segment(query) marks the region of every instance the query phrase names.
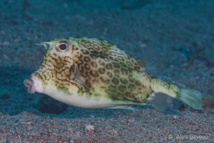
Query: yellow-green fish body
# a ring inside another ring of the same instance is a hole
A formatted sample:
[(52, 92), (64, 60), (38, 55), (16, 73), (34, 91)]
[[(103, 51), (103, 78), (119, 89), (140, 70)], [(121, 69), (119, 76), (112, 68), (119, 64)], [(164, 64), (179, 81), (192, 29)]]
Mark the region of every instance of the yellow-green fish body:
[(201, 108), (201, 96), (200, 92), (192, 90), (181, 89), (174, 85), (166, 83), (155, 78), (151, 78), (143, 69), (138, 62), (109, 42), (102, 40), (86, 38), (60, 38), (51, 41), (40, 43), (46, 47), (47, 51), (42, 63), (40, 69), (33, 73), (30, 79), (25, 80), (25, 85), (30, 88), (27, 90), (31, 93), (38, 92), (46, 94), (60, 101), (71, 105), (88, 108), (128, 108), (128, 105), (135, 104), (144, 104), (147, 99), (154, 97), (155, 93), (161, 92), (175, 98), (178, 98), (194, 108), (199, 109)]

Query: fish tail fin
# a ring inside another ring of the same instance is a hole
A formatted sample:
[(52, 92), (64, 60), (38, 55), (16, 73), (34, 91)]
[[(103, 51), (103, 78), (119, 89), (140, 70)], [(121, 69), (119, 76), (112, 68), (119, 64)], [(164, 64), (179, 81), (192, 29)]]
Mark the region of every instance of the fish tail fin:
[(180, 89), (180, 90), (177, 95), (178, 100), (179, 99), (190, 106), (195, 109), (201, 109), (202, 105), (201, 106), (202, 94), (198, 91), (190, 89)]
[(178, 98), (179, 99), (190, 106), (195, 109), (201, 109), (202, 105), (201, 106), (202, 94), (198, 91), (190, 89), (186, 89), (180, 88), (175, 85), (164, 82), (155, 78), (153, 78), (152, 81), (151, 86), (155, 93), (156, 92), (161, 92), (170, 96), (174, 98)]

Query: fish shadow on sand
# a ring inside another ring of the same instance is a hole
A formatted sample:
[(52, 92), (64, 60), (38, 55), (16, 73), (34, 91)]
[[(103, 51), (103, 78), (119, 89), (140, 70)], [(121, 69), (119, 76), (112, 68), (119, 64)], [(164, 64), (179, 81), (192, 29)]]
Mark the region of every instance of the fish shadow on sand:
[[(119, 115), (120, 114), (125, 114), (130, 112), (134, 112), (138, 110), (144, 110), (145, 108), (150, 109), (154, 109), (154, 107), (147, 105), (141, 105), (143, 106), (137, 105), (133, 105), (132, 107), (137, 110), (134, 110), (134, 111), (126, 109), (97, 109), (81, 108), (73, 106), (67, 105), (49, 97), (45, 95), (37, 102), (37, 104), (33, 106), (35, 107), (33, 108), (40, 112), (37, 114), (39, 114), (43, 116), (49, 116), (65, 118), (71, 118), (90, 117), (98, 117), (111, 118)], [(165, 110), (166, 111), (161, 112), (167, 115), (176, 115), (181, 116), (182, 114), (176, 111), (177, 110), (169, 107)]]

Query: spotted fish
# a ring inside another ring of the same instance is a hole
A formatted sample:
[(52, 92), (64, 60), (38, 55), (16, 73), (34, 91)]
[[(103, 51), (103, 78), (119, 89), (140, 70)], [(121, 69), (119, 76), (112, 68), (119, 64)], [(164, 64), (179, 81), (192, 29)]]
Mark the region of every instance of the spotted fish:
[(132, 58), (127, 54), (116, 46), (106, 41), (92, 38), (78, 38), (73, 37), (69, 38), (60, 38), (47, 42), (40, 43), (46, 47), (46, 54), (39, 69), (33, 73), (30, 78), (24, 81), (25, 86), (28, 87), (28, 91), (30, 94), (37, 92), (46, 94), (57, 100), (70, 105), (87, 108), (115, 108), (130, 109), (130, 105), (136, 104), (143, 105), (148, 99), (156, 108), (161, 109), (164, 104), (165, 98), (159, 98), (159, 93), (171, 96), (171, 97), (179, 99), (195, 109), (200, 109), (202, 96), (200, 92), (193, 90), (180, 88), (175, 85), (169, 84), (156, 78), (153, 78), (147, 74), (144, 70), (145, 67), (137, 61)]

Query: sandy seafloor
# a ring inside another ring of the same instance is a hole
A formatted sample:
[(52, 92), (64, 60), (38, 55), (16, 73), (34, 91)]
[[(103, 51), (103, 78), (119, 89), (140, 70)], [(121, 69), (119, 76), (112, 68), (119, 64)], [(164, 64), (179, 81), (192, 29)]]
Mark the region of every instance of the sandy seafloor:
[[(214, 142), (214, 39), (214, 0), (118, 0), (93, 0), (89, 1), (83, 0), (6, 0), (1, 0), (0, 3), (0, 142), (101, 142), (115, 142), (115, 143), (126, 142)], [(203, 111), (194, 110), (176, 100), (169, 99), (169, 103), (173, 111), (162, 113), (149, 106), (136, 106), (136, 111), (122, 110), (92, 109), (84, 109), (65, 105), (54, 100), (45, 95), (37, 94), (29, 95), (23, 84), (23, 80), (29, 77), (32, 72), (38, 69), (45, 53), (45, 48), (35, 45), (37, 43), (59, 37), (70, 37), (72, 36), (93, 37), (107, 40), (115, 44), (134, 58), (143, 59), (142, 55), (145, 53), (152, 53), (152, 60), (155, 61), (149, 73), (167, 82), (172, 83), (184, 88), (191, 88), (202, 92), (203, 96)]]

